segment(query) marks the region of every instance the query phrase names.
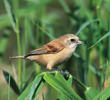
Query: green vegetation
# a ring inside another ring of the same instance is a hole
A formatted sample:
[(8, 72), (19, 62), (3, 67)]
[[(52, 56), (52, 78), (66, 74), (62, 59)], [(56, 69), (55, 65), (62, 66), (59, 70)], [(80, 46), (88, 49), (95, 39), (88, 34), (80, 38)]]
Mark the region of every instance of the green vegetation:
[[(2, 0), (0, 3), (0, 77), (0, 100), (109, 100), (110, 98), (110, 38), (110, 0)], [(60, 66), (62, 69), (67, 70), (72, 74), (68, 76), (68, 75), (65, 71), (63, 76), (59, 71), (48, 71), (43, 68), (37, 64), (33, 62), (21, 60), (20, 59), (16, 60), (10, 60), (8, 57), (18, 55), (23, 55), (28, 52), (36, 48), (38, 48), (44, 44), (62, 35), (67, 33), (72, 33), (78, 35), (80, 39), (85, 42), (85, 44), (77, 47), (77, 50), (69, 60)]]

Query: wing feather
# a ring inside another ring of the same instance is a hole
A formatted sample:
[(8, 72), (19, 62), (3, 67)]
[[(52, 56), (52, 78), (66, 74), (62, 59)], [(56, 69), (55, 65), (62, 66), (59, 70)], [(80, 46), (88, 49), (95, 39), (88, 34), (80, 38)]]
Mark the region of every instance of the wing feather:
[(54, 40), (51, 42), (50, 42), (47, 44), (43, 46), (42, 47), (32, 51), (28, 53), (25, 57), (26, 57), (30, 56), (35, 55), (48, 54), (57, 53), (62, 50), (64, 49), (64, 45), (61, 44), (58, 40), (57, 38), (56, 40)]

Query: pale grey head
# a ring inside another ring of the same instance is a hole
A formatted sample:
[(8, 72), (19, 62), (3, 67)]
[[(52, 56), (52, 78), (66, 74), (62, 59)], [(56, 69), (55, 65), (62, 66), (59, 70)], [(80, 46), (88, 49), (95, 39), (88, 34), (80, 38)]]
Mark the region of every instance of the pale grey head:
[(79, 37), (75, 35), (71, 34), (67, 34), (59, 38), (60, 40), (61, 38), (62, 42), (66, 47), (75, 49), (76, 48), (78, 44), (83, 44), (83, 42), (79, 40)]

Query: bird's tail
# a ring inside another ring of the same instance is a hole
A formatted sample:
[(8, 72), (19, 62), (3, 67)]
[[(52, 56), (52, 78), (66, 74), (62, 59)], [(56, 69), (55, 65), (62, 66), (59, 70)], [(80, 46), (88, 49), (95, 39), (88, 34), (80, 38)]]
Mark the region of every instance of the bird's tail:
[(26, 57), (24, 56), (11, 56), (13, 57), (9, 57), (9, 59), (24, 59)]

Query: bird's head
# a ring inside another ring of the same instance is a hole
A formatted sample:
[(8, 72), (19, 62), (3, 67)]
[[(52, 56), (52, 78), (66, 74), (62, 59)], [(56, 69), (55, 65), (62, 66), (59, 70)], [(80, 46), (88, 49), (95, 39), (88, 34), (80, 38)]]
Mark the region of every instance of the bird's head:
[(79, 37), (75, 35), (71, 34), (67, 34), (59, 38), (65, 47), (69, 48), (74, 49), (76, 48), (78, 44), (83, 44), (83, 42), (79, 40)]

